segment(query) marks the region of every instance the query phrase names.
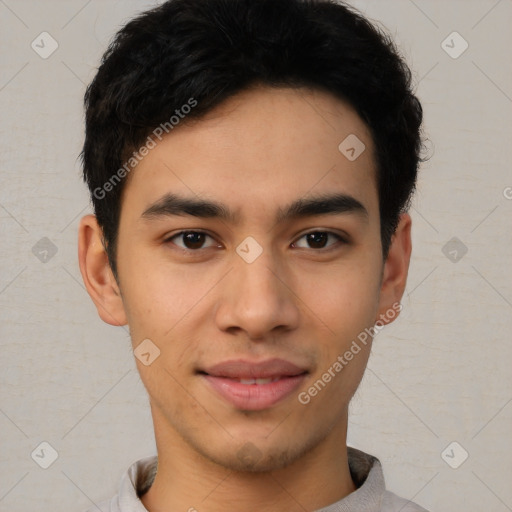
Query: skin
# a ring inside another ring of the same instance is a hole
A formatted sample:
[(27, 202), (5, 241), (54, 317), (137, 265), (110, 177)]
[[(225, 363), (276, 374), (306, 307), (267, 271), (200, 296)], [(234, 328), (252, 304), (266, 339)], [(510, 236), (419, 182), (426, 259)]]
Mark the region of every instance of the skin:
[[(296, 394), (309, 388), (350, 346), (357, 335), (383, 317), (404, 294), (411, 250), (410, 215), (402, 214), (386, 260), (382, 257), (375, 161), (370, 131), (350, 106), (326, 93), (304, 89), (274, 89), (257, 87), (233, 97), (201, 120), (181, 124), (154, 147), (129, 176), (123, 193), (118, 244), (118, 283), (113, 277), (101, 239), (101, 230), (92, 214), (82, 218), (79, 230), (79, 260), (84, 283), (103, 320), (112, 325), (129, 325), (134, 350), (147, 337), (162, 351), (148, 367), (136, 359), (138, 370), (149, 395), (159, 459), (156, 481), (141, 500), (150, 512), (175, 510), (226, 511), (236, 502), (237, 509), (249, 511), (311, 511), (328, 505), (355, 491), (347, 461), (346, 437), (349, 402), (360, 382), (366, 366), (371, 343), (367, 344), (306, 406), (300, 403)], [(308, 370), (308, 376), (298, 391), (264, 411), (240, 411), (213, 391), (195, 370), (229, 359), (263, 360), (275, 357), (286, 359)], [(241, 216), (238, 222), (189, 216), (164, 216), (145, 220), (140, 215), (167, 192), (221, 202)], [(367, 217), (355, 211), (275, 222), (276, 210), (300, 198), (334, 191), (350, 195), (365, 206)], [(367, 149), (352, 163), (337, 148), (349, 134), (355, 134)], [(249, 235), (264, 249), (261, 255), (250, 265), (236, 253), (237, 246)], [(182, 230), (203, 230), (208, 236), (191, 243), (182, 237), (169, 238)], [(316, 244), (303, 235), (315, 232), (345, 235), (345, 244), (332, 235)]]

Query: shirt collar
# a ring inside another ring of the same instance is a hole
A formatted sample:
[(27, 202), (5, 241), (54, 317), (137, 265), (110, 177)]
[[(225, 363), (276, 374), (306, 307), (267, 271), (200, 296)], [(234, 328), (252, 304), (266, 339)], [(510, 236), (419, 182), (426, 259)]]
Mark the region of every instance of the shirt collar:
[[(375, 457), (354, 448), (348, 447), (348, 460), (350, 472), (357, 489), (339, 501), (316, 511), (317, 512), (349, 512), (355, 510), (359, 512), (377, 512), (381, 510), (381, 506), (385, 491), (385, 483), (380, 461)], [(156, 455), (142, 459), (132, 464), (122, 479), (118, 495), (113, 499), (117, 501), (113, 510), (136, 512), (148, 512), (138, 497), (143, 495), (151, 486), (156, 474), (158, 460)]]
[(352, 479), (357, 489), (339, 501), (314, 512), (350, 512), (356, 510), (359, 512), (380, 512), (385, 492), (385, 483), (380, 461), (375, 457), (354, 448), (348, 447), (348, 461)]

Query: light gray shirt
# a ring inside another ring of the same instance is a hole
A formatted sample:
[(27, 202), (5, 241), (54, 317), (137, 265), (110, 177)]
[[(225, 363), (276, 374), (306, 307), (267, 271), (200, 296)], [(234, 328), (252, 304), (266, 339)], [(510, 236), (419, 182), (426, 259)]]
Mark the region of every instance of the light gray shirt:
[[(380, 461), (373, 456), (356, 449), (348, 447), (348, 459), (351, 475), (357, 489), (337, 502), (314, 512), (429, 512), (412, 502), (399, 497), (385, 488), (384, 478)], [(151, 486), (156, 474), (157, 464), (157, 456), (151, 456), (140, 460), (134, 463), (123, 476), (121, 480), (118, 494), (111, 499), (103, 502), (87, 510), (86, 512), (113, 512), (148, 512), (141, 502), (140, 498)]]

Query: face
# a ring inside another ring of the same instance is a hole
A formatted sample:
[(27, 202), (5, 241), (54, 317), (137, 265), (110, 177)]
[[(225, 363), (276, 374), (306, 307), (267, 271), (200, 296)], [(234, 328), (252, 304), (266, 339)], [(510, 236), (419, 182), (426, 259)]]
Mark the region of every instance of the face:
[[(260, 471), (280, 468), (329, 443), (344, 442), (348, 404), (359, 383), (367, 362), (371, 341), (354, 348), (354, 341), (400, 298), (404, 285), (382, 258), (375, 160), (370, 133), (351, 107), (328, 94), (306, 90), (258, 88), (239, 94), (199, 121), (180, 125), (145, 156), (129, 177), (123, 193), (117, 252), (119, 294), (115, 297), (117, 312), (129, 325), (134, 350), (146, 339), (138, 369), (150, 398), (157, 440), (180, 440), (193, 454), (231, 469)], [(348, 136), (366, 148), (357, 158), (341, 144)]]

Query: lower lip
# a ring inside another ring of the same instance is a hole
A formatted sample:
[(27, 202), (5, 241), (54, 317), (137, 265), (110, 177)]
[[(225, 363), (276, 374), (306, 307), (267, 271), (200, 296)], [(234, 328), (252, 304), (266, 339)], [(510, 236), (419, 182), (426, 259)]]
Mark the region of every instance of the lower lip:
[(202, 375), (218, 393), (225, 399), (237, 408), (243, 410), (260, 410), (267, 409), (288, 396), (301, 385), (307, 374), (302, 374), (297, 376), (284, 377), (277, 381), (264, 384), (243, 384), (238, 381), (233, 379), (208, 375)]

